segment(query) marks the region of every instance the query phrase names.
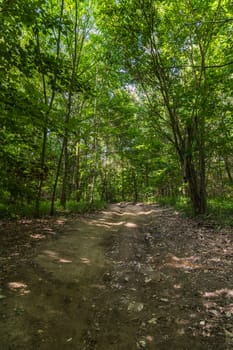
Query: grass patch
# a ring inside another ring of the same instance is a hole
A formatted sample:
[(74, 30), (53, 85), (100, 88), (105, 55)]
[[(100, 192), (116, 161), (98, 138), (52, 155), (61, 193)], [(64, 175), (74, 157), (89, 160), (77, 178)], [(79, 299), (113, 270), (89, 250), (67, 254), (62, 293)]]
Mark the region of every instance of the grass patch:
[(167, 197), (163, 197), (159, 198), (156, 198), (156, 202), (160, 204), (162, 206), (171, 206), (175, 209), (179, 211), (184, 213), (189, 216), (193, 216), (193, 213), (191, 205), (189, 199), (185, 197), (171, 197), (173, 198)]
[[(65, 214), (69, 215), (71, 213), (84, 214), (82, 213), (97, 211), (102, 209), (106, 207), (106, 202), (97, 200), (92, 203), (85, 201), (79, 201), (81, 202), (73, 201), (67, 201), (66, 209), (65, 210), (60, 206), (60, 202), (58, 200), (55, 204), (55, 214)], [(30, 218), (34, 217), (35, 211), (35, 207), (33, 203), (28, 204), (26, 203), (18, 203), (12, 204), (0, 203), (0, 219), (16, 219), (25, 217), (26, 218)], [(51, 205), (50, 201), (40, 201), (40, 217), (50, 216), (50, 209)]]
[(215, 198), (214, 199), (210, 199), (208, 202), (208, 212), (206, 220), (208, 220), (212, 222), (217, 225), (226, 226), (233, 226), (233, 200), (229, 199)]
[(83, 214), (81, 213), (91, 212), (95, 211), (100, 210), (106, 207), (106, 202), (99, 200), (97, 200), (92, 203), (90, 203), (87, 201), (78, 201), (80, 202), (74, 201), (68, 201), (66, 207), (68, 212)]
[(184, 214), (190, 217), (194, 217), (206, 223), (210, 223), (213, 227), (218, 226), (233, 226), (233, 200), (229, 199), (217, 198), (209, 199), (207, 205), (208, 209), (206, 214), (204, 215), (195, 216), (192, 209), (190, 202), (188, 198), (181, 197), (173, 198), (164, 197), (160, 198), (155, 199), (160, 205), (165, 206), (170, 206)]
[[(16, 219), (24, 217), (29, 218), (33, 217), (35, 212), (35, 208), (34, 204), (30, 203), (30, 204), (26, 203), (22, 203), (6, 204), (0, 203), (0, 218)], [(42, 201), (40, 204), (40, 216), (48, 216), (50, 212), (50, 202), (48, 201)]]

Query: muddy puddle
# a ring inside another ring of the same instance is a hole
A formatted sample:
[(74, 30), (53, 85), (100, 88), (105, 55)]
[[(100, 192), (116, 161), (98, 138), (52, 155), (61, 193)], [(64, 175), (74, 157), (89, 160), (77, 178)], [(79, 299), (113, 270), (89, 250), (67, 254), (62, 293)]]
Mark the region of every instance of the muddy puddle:
[[(232, 265), (225, 263), (219, 278), (213, 268), (214, 260), (220, 272), (221, 266), (218, 257), (219, 252), (207, 250), (207, 237), (212, 250), (216, 241), (208, 231), (192, 226), (169, 210), (147, 205), (118, 204), (110, 206), (106, 211), (86, 217), (79, 218), (66, 225), (64, 231), (59, 237), (40, 243), (33, 259), (17, 267), (0, 288), (0, 350), (135, 350), (139, 349), (158, 350), (207, 350), (230, 350), (233, 346), (233, 315), (231, 282), (228, 275), (232, 272)], [(229, 240), (229, 253), (232, 246)]]

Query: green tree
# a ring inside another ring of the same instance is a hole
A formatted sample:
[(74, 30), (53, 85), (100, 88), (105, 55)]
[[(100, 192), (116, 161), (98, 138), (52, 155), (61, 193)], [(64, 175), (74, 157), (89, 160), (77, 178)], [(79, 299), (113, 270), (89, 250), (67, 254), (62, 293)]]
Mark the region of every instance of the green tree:
[[(216, 73), (225, 62), (217, 59), (220, 48), (216, 46), (218, 35), (222, 36), (222, 27), (226, 27), (226, 22), (221, 19), (228, 16), (228, 10), (224, 1), (209, 1), (205, 2), (195, 1), (180, 3), (176, 1), (163, 2), (145, 1), (131, 1), (102, 3), (102, 19), (107, 25), (101, 27), (108, 37), (114, 55), (120, 57), (123, 69), (127, 70), (140, 85), (150, 100), (151, 108), (154, 113), (154, 118), (165, 136), (173, 146), (177, 153), (185, 182), (188, 182), (191, 201), (195, 212), (203, 214), (206, 210), (206, 148), (207, 134), (206, 121), (213, 111), (211, 105), (216, 93), (215, 84)], [(114, 59), (113, 54), (109, 59)]]

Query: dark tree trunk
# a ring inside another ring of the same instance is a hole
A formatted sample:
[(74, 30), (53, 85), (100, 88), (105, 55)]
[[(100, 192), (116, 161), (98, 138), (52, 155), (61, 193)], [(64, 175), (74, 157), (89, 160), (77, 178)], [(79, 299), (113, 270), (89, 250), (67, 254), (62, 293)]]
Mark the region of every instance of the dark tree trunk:
[(224, 158), (225, 168), (229, 181), (232, 183), (233, 181), (233, 177), (232, 177), (230, 165), (228, 157), (227, 156)]
[(191, 156), (186, 159), (186, 180), (188, 183), (189, 189), (189, 193), (193, 210), (195, 214), (199, 215), (200, 214), (204, 214), (206, 211), (206, 189), (205, 182), (204, 173), (200, 172), (200, 174), (198, 178)]

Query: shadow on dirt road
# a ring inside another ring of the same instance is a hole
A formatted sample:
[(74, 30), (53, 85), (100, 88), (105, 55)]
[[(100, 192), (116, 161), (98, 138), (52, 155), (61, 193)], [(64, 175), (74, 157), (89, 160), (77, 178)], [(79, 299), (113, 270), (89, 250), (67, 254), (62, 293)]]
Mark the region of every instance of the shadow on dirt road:
[[(217, 250), (213, 232), (184, 219), (169, 209), (162, 209), (154, 205), (126, 204), (112, 205), (105, 211), (75, 220), (65, 226), (65, 232), (57, 239), (42, 243), (32, 263), (19, 268), (0, 291), (2, 296), (0, 303), (0, 350), (133, 350), (139, 349), (168, 350), (203, 349), (220, 350), (232, 349), (233, 343), (232, 305), (233, 292), (229, 275), (232, 271), (232, 250), (228, 233), (219, 234), (221, 241)], [(224, 267), (221, 246), (226, 240), (225, 248), (230, 250), (224, 254)]]

